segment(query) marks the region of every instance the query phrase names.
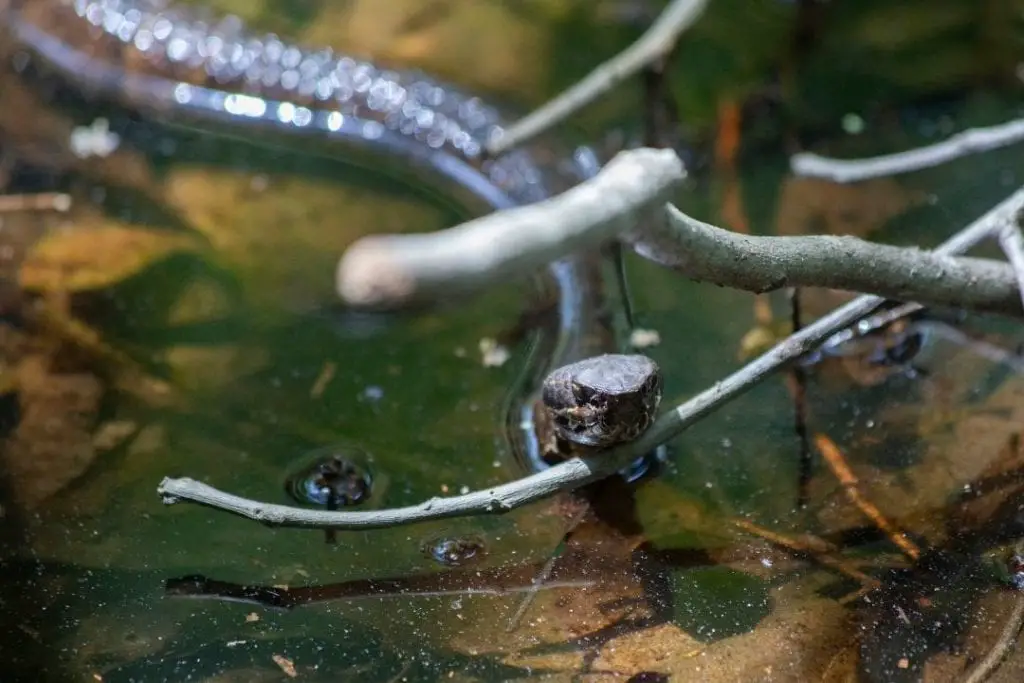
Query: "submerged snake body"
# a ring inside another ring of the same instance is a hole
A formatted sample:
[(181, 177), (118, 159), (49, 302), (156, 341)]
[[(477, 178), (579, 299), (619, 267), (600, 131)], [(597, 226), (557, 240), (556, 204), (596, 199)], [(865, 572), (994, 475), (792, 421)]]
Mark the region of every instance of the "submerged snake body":
[[(344, 150), (391, 154), (467, 190), (492, 210), (540, 201), (594, 174), (599, 166), (592, 152), (584, 147), (565, 159), (538, 151), (517, 150), (493, 159), (483, 159), (485, 142), (502, 133), (502, 120), (497, 111), (477, 98), (415, 72), (382, 69), (372, 63), (325, 49), (311, 49), (287, 43), (276, 36), (251, 34), (236, 16), (210, 20), (191, 8), (160, 0), (0, 0), (0, 16), (11, 37), (80, 89), (107, 96), (147, 113), (201, 123), (268, 128), (294, 135), (309, 134), (344, 144)], [(549, 267), (557, 302), (557, 332), (541, 339), (522, 384), (531, 389), (513, 398), (506, 416), (514, 451), (528, 468), (542, 467), (556, 453), (569, 454), (579, 447), (603, 447), (636, 437), (649, 423), (661, 394), (657, 366), (639, 356), (592, 360), (548, 377), (547, 409), (540, 402), (539, 384), (555, 368), (621, 350), (629, 318), (617, 250), (608, 247), (559, 260)]]

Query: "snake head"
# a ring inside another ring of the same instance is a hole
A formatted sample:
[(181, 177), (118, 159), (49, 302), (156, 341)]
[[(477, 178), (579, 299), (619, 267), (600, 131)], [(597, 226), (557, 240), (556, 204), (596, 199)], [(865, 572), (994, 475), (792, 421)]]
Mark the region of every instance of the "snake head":
[(599, 406), (583, 404), (552, 411), (553, 421), (562, 438), (572, 442), (588, 446), (600, 446), (602, 442), (601, 435), (601, 422), (603, 411)]
[(642, 355), (607, 354), (590, 358), (556, 369), (543, 381), (542, 400), (558, 437), (570, 443), (592, 449), (604, 449), (635, 439), (651, 424), (660, 401), (662, 384), (660, 370), (654, 361)]

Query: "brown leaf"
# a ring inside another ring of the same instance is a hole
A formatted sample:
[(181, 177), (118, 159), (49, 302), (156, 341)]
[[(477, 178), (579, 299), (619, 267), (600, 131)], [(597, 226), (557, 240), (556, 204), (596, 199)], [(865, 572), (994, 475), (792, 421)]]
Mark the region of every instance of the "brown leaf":
[(135, 274), (154, 262), (174, 252), (189, 248), (192, 239), (184, 235), (138, 228), (116, 223), (93, 220), (55, 231), (42, 238), (29, 253), (20, 271), (19, 280), (23, 288), (39, 292), (75, 292), (97, 289), (109, 286)]

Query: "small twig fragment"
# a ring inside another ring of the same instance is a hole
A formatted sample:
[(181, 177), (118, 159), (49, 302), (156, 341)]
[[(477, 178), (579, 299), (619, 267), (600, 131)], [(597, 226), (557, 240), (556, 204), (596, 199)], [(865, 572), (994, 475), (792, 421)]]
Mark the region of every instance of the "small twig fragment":
[(846, 576), (858, 582), (864, 587), (874, 588), (879, 585), (878, 580), (832, 556), (838, 549), (820, 538), (806, 537), (798, 539), (777, 533), (754, 524), (746, 520), (738, 519), (733, 521), (737, 527), (746, 532), (761, 538), (773, 545), (795, 554), (805, 556), (822, 566)]
[(861, 495), (858, 487), (859, 481), (850, 468), (838, 447), (826, 435), (818, 434), (814, 437), (816, 446), (842, 486), (849, 500), (882, 531), (898, 547), (912, 560), (917, 560), (920, 555), (920, 548), (882, 514), (876, 506)]
[(284, 674), (291, 678), (297, 677), (298, 675), (293, 661), (279, 654), (273, 654), (272, 658)]
[(25, 211), (52, 211), (62, 213), (66, 212), (70, 209), (72, 201), (69, 194), (48, 192), (45, 193), (0, 195), (0, 213), (5, 213)]
[(1018, 295), (1024, 303), (1024, 237), (1018, 224), (1014, 223), (1008, 223), (997, 233), (1000, 246), (1007, 258), (1015, 274), (1018, 290)]

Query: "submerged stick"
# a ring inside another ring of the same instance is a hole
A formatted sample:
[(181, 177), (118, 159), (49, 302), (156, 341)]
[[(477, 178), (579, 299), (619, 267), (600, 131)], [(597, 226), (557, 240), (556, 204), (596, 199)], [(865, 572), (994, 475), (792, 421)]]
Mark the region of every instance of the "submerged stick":
[(759, 526), (745, 519), (736, 519), (733, 524), (738, 528), (792, 554), (804, 556), (824, 567), (859, 582), (863, 587), (876, 588), (880, 585), (879, 581), (848, 563), (833, 556), (838, 549), (822, 539), (806, 536), (799, 538), (790, 537)]
[(1015, 597), (1013, 607), (996, 642), (991, 650), (968, 673), (961, 683), (981, 683), (986, 680), (995, 672), (1014, 646), (1018, 639), (1024, 626), (1024, 595), (1018, 593)]
[(833, 441), (823, 434), (816, 434), (815, 439), (816, 446), (843, 489), (851, 503), (856, 507), (908, 557), (915, 561), (920, 557), (921, 549), (900, 530), (869, 500), (860, 493), (858, 479), (849, 466), (840, 450)]

